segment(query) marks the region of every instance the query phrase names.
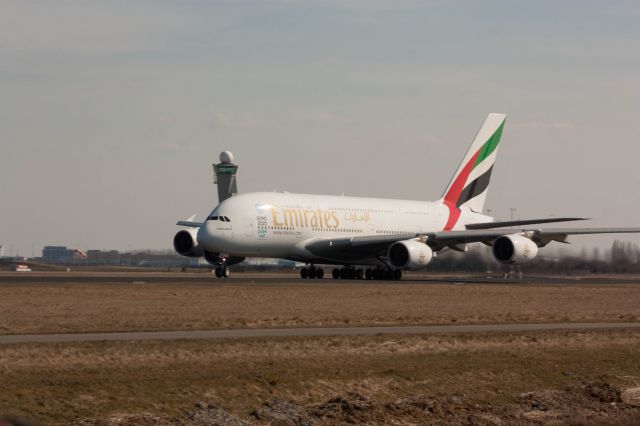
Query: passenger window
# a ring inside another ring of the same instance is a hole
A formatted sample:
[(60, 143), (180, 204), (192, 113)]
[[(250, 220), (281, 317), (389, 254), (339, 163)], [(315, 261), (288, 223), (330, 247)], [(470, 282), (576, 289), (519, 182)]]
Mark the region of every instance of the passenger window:
[(230, 222), (230, 219), (228, 217), (224, 216), (224, 218), (226, 222)]

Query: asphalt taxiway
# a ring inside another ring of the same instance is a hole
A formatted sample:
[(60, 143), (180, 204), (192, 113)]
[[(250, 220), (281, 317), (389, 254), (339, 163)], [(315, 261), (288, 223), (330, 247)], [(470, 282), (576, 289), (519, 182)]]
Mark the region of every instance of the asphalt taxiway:
[(401, 281), (349, 280), (335, 280), (331, 278), (317, 279), (301, 279), (296, 271), (291, 272), (267, 273), (254, 272), (236, 273), (229, 279), (216, 278), (212, 273), (181, 273), (171, 272), (159, 273), (137, 272), (94, 272), (90, 273), (80, 272), (36, 272), (30, 273), (0, 272), (0, 285), (31, 284), (171, 284), (180, 283), (202, 285), (288, 285), (353, 283), (372, 284), (423, 284), (427, 285), (448, 284), (463, 284), (554, 285), (640, 285), (640, 277), (625, 275), (596, 275), (566, 276), (514, 275), (507, 276), (495, 274), (459, 275), (431, 274), (406, 274)]
[(110, 341), (174, 340), (205, 339), (230, 339), (253, 338), (353, 336), (437, 334), (460, 333), (515, 332), (553, 331), (566, 330), (605, 330), (640, 329), (640, 322), (636, 323), (557, 323), (535, 324), (498, 324), (464, 325), (416, 326), (357, 327), (299, 328), (251, 329), (176, 331), (95, 333), (69, 334), (0, 335), (0, 344), (23, 343), (56, 343)]

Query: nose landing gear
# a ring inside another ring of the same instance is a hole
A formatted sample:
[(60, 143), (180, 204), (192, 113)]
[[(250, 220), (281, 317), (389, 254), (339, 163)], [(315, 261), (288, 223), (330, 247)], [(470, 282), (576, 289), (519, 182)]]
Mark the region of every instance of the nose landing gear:
[(223, 255), (220, 255), (219, 260), (219, 266), (216, 267), (215, 272), (216, 277), (221, 278), (229, 278), (230, 276), (230, 270), (227, 264), (227, 257)]
[(216, 277), (221, 278), (229, 278), (230, 276), (230, 270), (228, 266), (224, 265), (223, 266), (219, 266), (215, 269), (215, 273)]

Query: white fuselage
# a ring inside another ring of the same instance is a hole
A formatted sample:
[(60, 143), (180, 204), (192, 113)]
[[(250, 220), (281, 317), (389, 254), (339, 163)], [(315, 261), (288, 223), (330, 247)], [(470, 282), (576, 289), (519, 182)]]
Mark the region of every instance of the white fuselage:
[[(354, 197), (265, 192), (238, 195), (223, 201), (208, 217), (226, 217), (229, 221), (207, 219), (197, 234), (198, 243), (208, 252), (240, 257), (276, 257), (310, 262), (323, 260), (317, 259), (303, 247), (310, 241), (317, 239), (358, 236), (375, 236), (399, 234), (435, 232), (443, 230), (449, 217), (449, 208), (438, 202), (432, 202)], [(464, 229), (464, 223), (485, 222), (491, 219), (484, 215), (468, 213), (460, 217), (454, 229)], [(366, 263), (360, 260), (356, 263)]]

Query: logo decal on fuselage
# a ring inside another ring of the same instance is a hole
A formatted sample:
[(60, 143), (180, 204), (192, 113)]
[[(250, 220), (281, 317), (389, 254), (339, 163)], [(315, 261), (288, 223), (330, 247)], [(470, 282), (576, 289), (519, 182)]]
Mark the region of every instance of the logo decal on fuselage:
[(318, 209), (295, 207), (285, 207), (268, 204), (255, 204), (257, 214), (256, 218), (257, 224), (258, 238), (265, 238), (272, 228), (274, 234), (280, 235), (284, 233), (288, 234), (295, 229), (288, 228), (305, 228), (319, 230), (340, 230), (341, 226), (347, 226), (347, 224), (368, 223), (372, 220), (369, 212), (356, 209), (351, 209), (344, 211), (339, 211), (340, 209)]
[(268, 216), (264, 216), (258, 215), (257, 218), (257, 230), (258, 238), (263, 239), (266, 237), (268, 228), (267, 217)]
[(323, 228), (334, 229), (339, 227), (340, 223), (337, 212), (333, 210), (312, 209), (294, 208), (281, 208), (276, 206), (272, 206), (271, 211), (273, 227), (292, 227), (317, 228)]

